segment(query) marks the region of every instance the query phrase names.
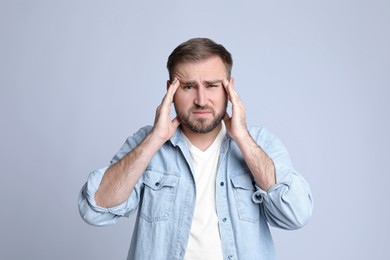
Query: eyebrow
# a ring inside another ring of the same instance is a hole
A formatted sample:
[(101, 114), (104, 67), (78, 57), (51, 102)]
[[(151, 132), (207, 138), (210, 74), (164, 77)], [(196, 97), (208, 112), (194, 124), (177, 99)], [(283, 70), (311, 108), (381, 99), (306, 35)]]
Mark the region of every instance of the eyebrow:
[(211, 81), (204, 81), (204, 83), (214, 85), (212, 84), (222, 83), (222, 80), (213, 80)]
[(193, 84), (191, 85), (196, 84), (196, 81), (193, 80), (185, 81), (180, 80), (180, 83), (184, 85), (190, 85)]
[[(182, 84), (187, 85), (195, 85), (198, 83), (194, 80), (190, 80), (188, 81), (180, 81)], [(222, 80), (212, 80), (210, 81), (206, 80), (208, 81), (204, 81), (201, 83), (209, 84), (213, 84), (222, 83)]]

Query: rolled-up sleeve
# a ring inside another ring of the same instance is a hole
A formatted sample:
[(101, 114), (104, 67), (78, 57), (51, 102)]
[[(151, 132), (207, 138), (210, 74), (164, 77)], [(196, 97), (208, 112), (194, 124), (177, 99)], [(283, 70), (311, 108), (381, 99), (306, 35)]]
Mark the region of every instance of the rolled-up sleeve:
[[(94, 198), (97, 190), (108, 167), (105, 167), (94, 171), (89, 174), (87, 182), (83, 186), (79, 195), (78, 206), (81, 217), (89, 224), (97, 226), (103, 226), (116, 223), (119, 217), (128, 217), (136, 211), (139, 202), (142, 185), (142, 180), (138, 181), (138, 182), (133, 189), (128, 199), (124, 202), (114, 207), (108, 208), (104, 208), (97, 205)], [(119, 151), (113, 158), (110, 163), (110, 165), (118, 161), (140, 143), (151, 129), (150, 125), (142, 128), (131, 137), (128, 138)]]
[(89, 174), (88, 180), (82, 188), (79, 197), (78, 205), (80, 214), (85, 221), (89, 224), (97, 226), (103, 226), (112, 224), (116, 223), (116, 222), (119, 217), (128, 216), (132, 214), (136, 209), (138, 203), (137, 194), (139, 189), (134, 189), (131, 195), (128, 200), (114, 207), (108, 208), (104, 208), (97, 205), (94, 198), (96, 192), (99, 186), (105, 172), (108, 168), (103, 168), (94, 171)]
[(309, 186), (305, 179), (293, 167), (289, 155), (286, 149), (279, 139), (263, 129), (257, 137), (259, 144), (273, 161), (275, 166), (276, 184), (266, 192), (256, 185), (256, 190), (253, 195), (254, 202), (263, 204), (265, 217), (271, 226), (287, 229), (297, 229), (303, 227), (309, 220), (312, 214), (313, 208), (313, 203), (311, 191)]
[(311, 193), (309, 187), (304, 179), (296, 173), (292, 172), (285, 180), (276, 184), (267, 192), (266, 192), (256, 185), (257, 191), (253, 194), (254, 202), (263, 203), (266, 218), (268, 223), (272, 226), (287, 229), (297, 229), (303, 227), (309, 220), (312, 214), (313, 205)]

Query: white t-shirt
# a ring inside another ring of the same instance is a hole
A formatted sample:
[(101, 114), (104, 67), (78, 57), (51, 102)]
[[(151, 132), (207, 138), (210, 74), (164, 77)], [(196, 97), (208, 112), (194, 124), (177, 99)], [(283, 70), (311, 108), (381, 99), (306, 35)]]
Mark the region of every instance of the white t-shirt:
[(193, 219), (191, 227), (189, 239), (184, 260), (222, 260), (223, 256), (216, 209), (216, 197), (215, 192), (217, 168), (219, 153), (221, 144), (226, 132), (224, 124), (222, 122), (222, 129), (212, 144), (206, 151), (202, 151), (191, 144), (191, 142), (183, 135), (189, 148), (193, 161), (195, 182), (196, 186), (196, 202)]

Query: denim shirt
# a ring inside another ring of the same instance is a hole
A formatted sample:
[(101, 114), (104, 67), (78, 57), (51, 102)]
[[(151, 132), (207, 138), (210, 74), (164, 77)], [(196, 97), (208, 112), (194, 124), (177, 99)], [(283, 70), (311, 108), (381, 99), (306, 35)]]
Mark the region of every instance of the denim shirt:
[[(216, 203), (220, 234), (224, 259), (261, 260), (271, 260), (276, 258), (269, 225), (285, 229), (297, 229), (306, 224), (312, 213), (312, 196), (308, 185), (301, 175), (294, 170), (287, 151), (281, 142), (262, 127), (249, 127), (249, 132), (257, 143), (274, 162), (277, 183), (266, 192), (257, 185), (238, 147), (228, 134), (224, 137), (220, 150), (216, 181)], [(173, 137), (163, 145), (150, 162), (143, 175), (137, 183), (127, 201), (113, 208), (103, 208), (96, 205), (94, 195), (107, 168), (99, 169), (90, 173), (87, 183), (83, 186), (79, 198), (79, 210), (82, 217), (89, 224), (99, 226), (113, 224), (121, 217), (137, 212), (137, 218), (127, 259), (145, 260), (149, 259), (170, 260), (183, 259), (187, 244), (197, 195), (194, 181), (192, 160), (188, 149), (178, 129)], [(133, 136), (129, 137), (110, 163), (116, 162), (139, 144), (151, 130), (151, 125), (141, 129)]]

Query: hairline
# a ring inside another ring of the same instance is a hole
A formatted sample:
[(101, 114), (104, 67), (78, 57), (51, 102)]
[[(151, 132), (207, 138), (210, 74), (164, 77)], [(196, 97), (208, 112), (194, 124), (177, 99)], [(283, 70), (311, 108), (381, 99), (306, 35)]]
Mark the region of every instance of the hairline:
[(176, 63), (175, 65), (170, 72), (169, 79), (171, 82), (173, 79), (173, 75), (175, 74), (177, 67), (183, 64), (194, 64), (198, 63), (203, 62), (212, 58), (217, 57), (218, 57), (223, 64), (224, 65), (228, 81), (229, 80), (230, 80), (231, 75), (231, 71), (232, 67), (227, 64), (221, 57), (220, 55), (214, 53), (200, 59), (184, 59)]

